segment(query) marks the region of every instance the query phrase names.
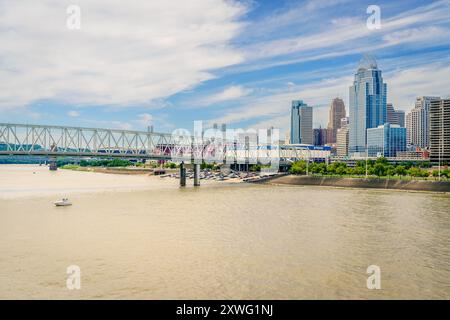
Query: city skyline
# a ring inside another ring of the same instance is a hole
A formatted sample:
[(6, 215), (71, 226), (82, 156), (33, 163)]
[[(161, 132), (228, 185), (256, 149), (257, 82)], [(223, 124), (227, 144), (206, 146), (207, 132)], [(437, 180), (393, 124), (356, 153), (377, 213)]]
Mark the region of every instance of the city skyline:
[[(11, 1), (2, 1), (0, 17), (5, 22), (0, 31), (0, 39), (9, 49), (2, 52), (8, 67), (0, 72), (0, 117), (6, 122), (60, 124), (141, 130), (152, 124), (156, 131), (169, 132), (178, 127), (191, 127), (194, 120), (203, 120), (211, 123), (226, 123), (231, 127), (268, 127), (289, 128), (289, 112), (285, 106), (295, 99), (302, 99), (315, 108), (313, 126), (326, 128), (328, 120), (328, 108), (330, 99), (339, 95), (348, 107), (348, 85), (361, 54), (370, 52), (378, 59), (386, 82), (391, 86), (388, 99), (399, 110), (408, 111), (413, 107), (416, 96), (429, 95), (447, 97), (450, 92), (444, 81), (450, 76), (448, 34), (450, 19), (449, 1), (410, 1), (403, 3), (379, 2), (382, 13), (381, 29), (369, 30), (366, 26), (368, 4), (354, 1), (335, 1), (307, 1), (272, 3), (266, 1), (244, 2), (200, 2), (194, 8), (173, 8), (168, 4), (158, 4), (158, 24), (153, 26), (151, 4), (138, 4), (132, 11), (123, 12), (120, 4), (110, 4), (109, 10), (112, 20), (117, 19), (117, 25), (96, 15), (101, 5), (97, 1), (80, 2), (82, 17), (80, 31), (65, 30), (66, 9), (63, 5), (51, 7), (44, 3), (38, 5), (41, 13), (54, 18), (45, 20), (38, 14), (25, 21), (15, 14), (27, 8)], [(108, 36), (108, 29), (113, 37), (109, 43), (92, 42), (95, 35)], [(177, 23), (167, 19), (166, 10), (172, 10), (175, 17), (181, 16)], [(194, 26), (217, 32), (189, 33)], [(175, 48), (186, 43), (195, 44), (180, 50)], [(121, 43), (128, 43), (135, 53), (126, 46), (122, 49)], [(182, 18), (187, 10), (191, 15), (189, 19)], [(307, 12), (306, 26), (301, 18)], [(139, 27), (142, 33), (137, 35), (133, 32)], [(94, 16), (95, 22), (86, 18)], [(118, 50), (104, 50), (113, 47)]]
[(201, 0), (188, 1), (176, 0), (75, 0), (0, 0), (0, 227), (1, 249), (0, 300), (111, 301), (139, 300), (151, 304), (150, 313), (158, 318), (286, 318), (301, 311), (307, 301), (450, 300), (450, 9), (450, 0)]

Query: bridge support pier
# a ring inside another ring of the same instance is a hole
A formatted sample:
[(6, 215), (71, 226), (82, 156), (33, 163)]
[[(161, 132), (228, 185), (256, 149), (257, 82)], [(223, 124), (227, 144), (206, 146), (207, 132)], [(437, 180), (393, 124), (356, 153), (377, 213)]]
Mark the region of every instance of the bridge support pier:
[(185, 187), (186, 185), (186, 169), (183, 161), (180, 165), (180, 187)]
[(200, 186), (200, 164), (194, 164), (194, 186)]
[(50, 158), (49, 161), (49, 170), (52, 171), (56, 171), (57, 169), (57, 165), (56, 158)]

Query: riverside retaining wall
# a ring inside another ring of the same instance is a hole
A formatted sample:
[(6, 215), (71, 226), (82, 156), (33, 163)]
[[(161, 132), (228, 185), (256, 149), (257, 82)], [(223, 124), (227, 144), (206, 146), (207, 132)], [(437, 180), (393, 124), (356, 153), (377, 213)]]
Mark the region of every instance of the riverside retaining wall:
[(299, 185), (329, 186), (336, 187), (363, 188), (390, 189), (422, 191), (445, 192), (450, 192), (450, 182), (446, 181), (409, 180), (389, 179), (381, 179), (371, 178), (367, 179), (363, 178), (325, 177), (312, 176), (290, 175), (278, 177), (266, 182), (274, 184)]

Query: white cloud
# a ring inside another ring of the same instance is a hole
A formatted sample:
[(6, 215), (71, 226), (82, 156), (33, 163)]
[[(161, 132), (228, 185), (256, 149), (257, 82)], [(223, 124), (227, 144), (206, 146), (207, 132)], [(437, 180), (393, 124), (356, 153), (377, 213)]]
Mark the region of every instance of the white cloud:
[(438, 42), (442, 45), (450, 42), (449, 29), (440, 27), (430, 26), (432, 27), (416, 28), (402, 30), (397, 32), (393, 32), (384, 36), (383, 39), (387, 44), (392, 45), (402, 44), (409, 43), (415, 43), (423, 41), (430, 41), (431, 36), (434, 42)]
[(284, 27), (299, 24), (304, 28), (309, 26), (311, 21), (312, 20), (316, 19), (318, 14), (323, 14), (331, 7), (344, 4), (352, 0), (306, 0), (294, 5), (290, 4), (290, 8), (286, 11), (280, 11), (275, 10), (275, 12), (254, 23), (250, 24), (245, 36), (249, 37), (258, 36), (266, 36), (271, 33), (275, 33)]
[(148, 113), (144, 113), (136, 116), (138, 117), (125, 120), (111, 120), (81, 119), (90, 125), (89, 126), (101, 128), (105, 128), (126, 130), (147, 131), (148, 127), (152, 125), (154, 126), (154, 130), (158, 132), (170, 132), (176, 127), (174, 123), (171, 122), (167, 114), (161, 114), (157, 116), (154, 116)]
[[(328, 105), (335, 96), (348, 97), (348, 88), (352, 82), (353, 76), (346, 76), (346, 77), (326, 79), (313, 83), (289, 88), (283, 92), (267, 96), (259, 97), (245, 101), (241, 106), (231, 109), (222, 116), (209, 121), (211, 123), (234, 123), (252, 120), (270, 125), (267, 119), (274, 118), (279, 120), (284, 115), (289, 114), (292, 100), (302, 100), (315, 108), (314, 115), (314, 124), (320, 125), (323, 120), (323, 115), (316, 119), (316, 116), (320, 115), (319, 110), (323, 106)], [(276, 123), (273, 124), (275, 128)]]
[[(263, 97), (254, 98), (237, 107), (231, 109), (222, 116), (208, 121), (212, 123), (237, 123), (245, 121), (255, 122), (251, 127), (268, 127), (272, 126), (282, 129), (289, 130), (290, 101), (299, 99), (314, 107), (314, 118), (313, 123), (314, 127), (326, 126), (328, 121), (328, 107), (332, 99), (337, 96), (344, 100), (348, 115), (348, 90), (353, 81), (353, 75), (336, 78), (326, 79), (305, 85), (297, 86), (291, 90)], [(447, 60), (442, 63), (434, 63), (401, 70), (396, 70), (382, 75), (388, 86), (388, 101), (393, 103), (397, 109), (408, 111), (413, 107), (416, 97), (424, 95), (450, 97), (450, 89), (446, 80), (450, 78), (450, 67)]]
[(230, 86), (219, 92), (205, 97), (200, 98), (193, 102), (196, 107), (200, 106), (209, 106), (214, 104), (237, 99), (244, 97), (250, 94), (252, 91), (251, 89), (240, 86)]
[(230, 42), (243, 26), (238, 20), (246, 11), (246, 6), (233, 1), (214, 0), (180, 1), (122, 1), (80, 0), (76, 3), (81, 7), (81, 30), (68, 30), (66, 26), (66, 8), (72, 2), (56, 0), (25, 1), (3, 0), (0, 4), (0, 108), (23, 106), (42, 99), (55, 99), (69, 104), (126, 106), (135, 105), (153, 105), (152, 100), (164, 98), (197, 85), (201, 82), (213, 78), (212, 70), (241, 62), (243, 57), (237, 50), (230, 46)]
[(388, 100), (393, 103), (395, 107), (401, 110), (408, 111), (414, 106), (414, 102), (417, 96), (440, 96), (443, 98), (450, 96), (450, 88), (448, 84), (448, 79), (450, 79), (450, 67), (447, 60), (443, 63), (436, 63), (395, 72), (391, 75), (385, 75), (385, 80), (388, 84)]
[(77, 111), (72, 110), (70, 111), (66, 114), (70, 117), (79, 117), (80, 115), (81, 114)]
[[(366, 16), (363, 14), (356, 17), (342, 17), (328, 21), (323, 16), (321, 11), (314, 12), (306, 19), (314, 19), (310, 24), (316, 27), (298, 35), (283, 37), (252, 43), (245, 48), (246, 61), (250, 61), (254, 64), (249, 70), (303, 61), (317, 60), (327, 57), (339, 56), (387, 47), (406, 43), (421, 46), (434, 45), (439, 41), (445, 40), (448, 44), (448, 39), (450, 16), (450, 4), (449, 0), (444, 0), (421, 6), (386, 19), (382, 20), (381, 30), (369, 30), (366, 26)], [(284, 24), (295, 23), (302, 17), (304, 9), (301, 5), (302, 11), (292, 10), (286, 13)], [(266, 28), (263, 23), (260, 27), (260, 32), (270, 32), (273, 28), (272, 24), (268, 23)], [(278, 59), (274, 62), (263, 62), (274, 57)], [(260, 60), (259, 65), (255, 65), (255, 61)], [(288, 56), (295, 54), (295, 58)], [(445, 27), (438, 24), (447, 24)], [(419, 29), (418, 25), (425, 26)], [(282, 58), (285, 54), (288, 58)], [(237, 70), (243, 70), (240, 66)]]
[(152, 125), (153, 121), (153, 117), (151, 114), (146, 113), (138, 115), (138, 119), (135, 122), (142, 127), (146, 127)]

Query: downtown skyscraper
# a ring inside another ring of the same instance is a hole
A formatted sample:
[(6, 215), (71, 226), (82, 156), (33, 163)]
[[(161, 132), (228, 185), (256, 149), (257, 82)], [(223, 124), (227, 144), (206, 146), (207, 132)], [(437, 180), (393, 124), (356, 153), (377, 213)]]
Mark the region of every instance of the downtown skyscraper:
[(349, 154), (365, 154), (367, 142), (367, 129), (371, 128), (375, 128), (385, 123), (387, 119), (387, 108), (386, 104), (387, 90), (387, 85), (383, 82), (382, 71), (378, 69), (376, 60), (369, 56), (365, 56), (360, 62), (357, 72), (354, 77), (354, 83), (349, 89), (349, 110), (350, 116), (349, 123)]
[(440, 99), (430, 101), (429, 115), (430, 131), (429, 129), (430, 152), (430, 159), (433, 164), (450, 164), (450, 99)]
[(406, 118), (407, 136), (408, 145), (424, 149), (428, 149), (430, 146), (429, 131), (430, 133), (430, 118), (429, 114), (430, 110), (430, 105), (433, 100), (440, 100), (440, 97), (426, 96), (416, 98), (415, 107), (408, 113)]
[(312, 126), (313, 118), (313, 112), (312, 107), (309, 106), (301, 100), (292, 100), (291, 117), (291, 133), (290, 144), (313, 144), (313, 130)]
[(336, 99), (333, 99), (330, 106), (329, 115), (329, 120), (327, 130), (329, 130), (330, 131), (328, 135), (328, 143), (334, 143), (336, 142), (336, 138), (337, 130), (341, 128), (341, 122), (343, 118), (346, 118), (346, 114), (345, 105), (343, 100), (339, 98), (334, 98)]
[(401, 127), (405, 127), (405, 112), (401, 110), (398, 110), (394, 109), (394, 107), (392, 103), (387, 103), (387, 123), (400, 126)]

